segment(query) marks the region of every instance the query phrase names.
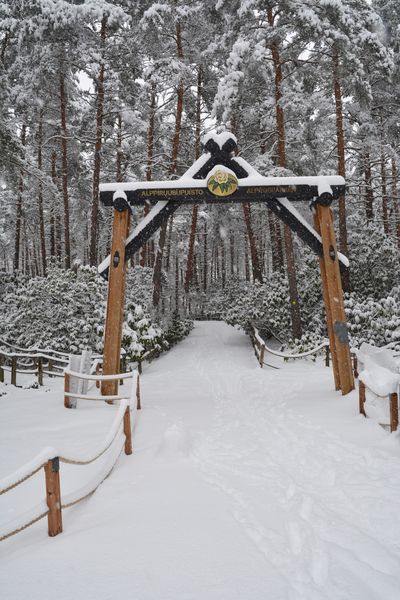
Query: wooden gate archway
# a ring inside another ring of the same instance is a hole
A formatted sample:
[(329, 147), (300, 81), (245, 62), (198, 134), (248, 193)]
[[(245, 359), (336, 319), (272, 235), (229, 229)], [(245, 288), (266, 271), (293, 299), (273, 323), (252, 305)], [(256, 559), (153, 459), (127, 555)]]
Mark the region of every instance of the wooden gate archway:
[[(122, 183), (108, 183), (100, 185), (100, 198), (104, 205), (114, 208), (111, 254), (99, 265), (99, 274), (109, 281), (105, 330), (103, 369), (104, 374), (114, 374), (119, 372), (119, 364), (124, 310), (126, 261), (139, 249), (182, 204), (199, 203), (263, 202), (286, 224), (319, 256), (322, 288), (331, 353), (335, 388), (345, 394), (354, 389), (354, 383), (344, 307), (340, 268), (348, 268), (347, 258), (338, 253), (332, 215), (331, 203), (345, 192), (345, 181), (341, 176), (311, 177), (263, 177), (243, 158), (234, 155), (237, 145), (236, 139), (230, 132), (221, 134), (208, 134), (203, 141), (205, 151), (180, 179), (171, 181), (153, 181)], [(131, 205), (151, 205), (151, 210), (129, 235)], [(292, 202), (309, 201), (313, 212), (314, 228), (309, 224), (294, 207)], [(104, 395), (115, 395), (118, 382), (103, 382), (102, 391)]]

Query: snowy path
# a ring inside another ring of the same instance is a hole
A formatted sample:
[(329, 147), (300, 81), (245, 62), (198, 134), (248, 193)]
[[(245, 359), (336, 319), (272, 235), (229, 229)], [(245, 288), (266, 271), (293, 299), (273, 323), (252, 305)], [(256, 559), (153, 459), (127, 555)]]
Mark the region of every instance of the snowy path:
[[(305, 361), (287, 364), (280, 371), (259, 368), (244, 335), (221, 323), (199, 323), (189, 338), (147, 368), (142, 379), (143, 409), (134, 435), (135, 455), (121, 458), (114, 472), (91, 499), (63, 513), (65, 533), (53, 539), (46, 538), (44, 522), (0, 545), (0, 589), (7, 600), (40, 599), (106, 600), (128, 598), (134, 600), (323, 600), (398, 600), (400, 596), (400, 449), (399, 435), (390, 436), (372, 421), (358, 416), (355, 394), (344, 398), (332, 391), (331, 370)], [(82, 419), (89, 419), (93, 411), (82, 412)]]

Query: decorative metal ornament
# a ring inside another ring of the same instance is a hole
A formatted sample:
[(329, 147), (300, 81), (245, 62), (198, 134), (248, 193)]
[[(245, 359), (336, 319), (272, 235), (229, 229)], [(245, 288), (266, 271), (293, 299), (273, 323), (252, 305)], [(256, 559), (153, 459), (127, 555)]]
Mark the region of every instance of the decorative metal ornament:
[(219, 197), (223, 197), (228, 196), (234, 193), (238, 188), (238, 180), (235, 175), (226, 171), (222, 170), (216, 170), (213, 174), (207, 181), (207, 187), (210, 192), (214, 195)]

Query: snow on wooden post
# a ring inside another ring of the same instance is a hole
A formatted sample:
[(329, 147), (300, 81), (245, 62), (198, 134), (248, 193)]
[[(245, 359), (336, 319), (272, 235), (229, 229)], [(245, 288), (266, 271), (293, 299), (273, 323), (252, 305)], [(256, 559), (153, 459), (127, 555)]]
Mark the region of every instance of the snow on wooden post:
[(359, 413), (365, 416), (366, 417), (365, 407), (364, 407), (366, 399), (366, 387), (364, 383), (360, 380), (359, 383)]
[(52, 537), (57, 535), (62, 532), (61, 498), (59, 472), (59, 457), (52, 458), (44, 466), (46, 486), (46, 500), (49, 511), (48, 512), (48, 535)]
[[(351, 357), (344, 308), (343, 295), (336, 241), (334, 230), (332, 212), (329, 206), (325, 206), (320, 204), (316, 204), (316, 214), (319, 224), (323, 247), (323, 261), (325, 269), (325, 280), (322, 285), (326, 285), (326, 295), (330, 309), (331, 321), (328, 332), (333, 338), (333, 343), (331, 342), (331, 348), (335, 347), (337, 358), (337, 367), (339, 383), (342, 394), (346, 394), (354, 389), (354, 382)], [(327, 315), (327, 324), (330, 318)]]
[[(113, 198), (114, 212), (112, 236), (111, 259), (109, 271), (108, 296), (105, 329), (103, 366), (103, 375), (115, 374), (119, 373), (125, 293), (125, 275), (126, 271), (125, 258), (125, 242), (128, 236), (130, 217), (130, 210), (125, 192), (115, 192)], [(101, 382), (101, 395), (118, 395), (118, 380)]]
[(390, 403), (390, 431), (393, 432), (397, 431), (398, 425), (398, 394), (396, 393), (391, 393), (389, 397)]
[(124, 415), (123, 428), (125, 436), (125, 444), (124, 448), (126, 456), (127, 455), (131, 455), (132, 453), (132, 433), (131, 428), (130, 411), (130, 407), (128, 406), (125, 411)]
[[(71, 377), (69, 374), (65, 373), (64, 378), (64, 388), (65, 392), (78, 393), (81, 391), (80, 388), (81, 381), (76, 377)], [(69, 355), (69, 359), (68, 370), (75, 372), (81, 372), (81, 365), (82, 357), (79, 355), (73, 355)], [(65, 394), (64, 397), (64, 406), (67, 408), (77, 408), (77, 398), (72, 398)]]

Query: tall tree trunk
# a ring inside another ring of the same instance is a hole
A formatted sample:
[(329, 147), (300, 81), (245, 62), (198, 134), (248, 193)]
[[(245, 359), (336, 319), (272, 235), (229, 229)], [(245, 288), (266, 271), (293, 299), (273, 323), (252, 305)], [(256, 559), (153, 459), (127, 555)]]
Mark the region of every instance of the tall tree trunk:
[(60, 103), (61, 125), (61, 145), (62, 167), (62, 185), (63, 195), (64, 217), (64, 240), (65, 262), (65, 267), (70, 269), (71, 265), (70, 230), (69, 207), (68, 182), (68, 161), (67, 138), (66, 111), (65, 77), (61, 70), (60, 73)]
[(122, 162), (123, 158), (122, 139), (122, 118), (121, 113), (118, 113), (117, 118), (117, 142), (116, 165), (116, 181), (121, 183), (122, 179)]
[(262, 283), (263, 279), (262, 274), (256, 242), (252, 225), (250, 203), (244, 202), (242, 204), (244, 216), (249, 243), (252, 269), (253, 280)]
[(233, 277), (235, 273), (234, 262), (235, 264), (235, 238), (233, 230), (231, 230), (229, 238), (230, 242), (230, 273), (231, 277)]
[[(20, 174), (18, 190), (17, 203), (16, 210), (15, 233), (14, 261), (14, 272), (19, 270), (20, 257), (21, 235), (22, 206), (23, 200), (24, 181), (23, 178), (23, 171), (21, 168)], [(21, 142), (24, 147), (26, 144), (26, 125), (23, 123), (21, 131)]]
[[(104, 56), (100, 64), (99, 75), (97, 80), (96, 121), (96, 131), (93, 174), (92, 193), (92, 200), (90, 226), (90, 240), (89, 261), (92, 266), (96, 265), (98, 261), (98, 223), (99, 201), (99, 189), (101, 161), (101, 155), (103, 132), (104, 104), (104, 75), (105, 69)], [(101, 39), (101, 46), (103, 54), (105, 43), (107, 27), (107, 17), (104, 13), (101, 23), (101, 29), (100, 33)]]
[[(282, 107), (282, 65), (277, 40), (272, 40), (271, 48), (275, 77), (275, 98), (276, 120), (277, 137), (278, 161), (280, 167), (286, 168), (286, 148), (284, 111)], [(293, 245), (292, 233), (289, 227), (285, 223), (284, 228), (284, 237), (289, 288), (290, 306), (292, 326), (292, 333), (294, 338), (300, 338), (302, 334), (302, 327), (297, 284), (296, 270)], [(274, 24), (274, 16), (271, 8), (268, 8), (268, 22), (272, 28)]]
[[(184, 89), (184, 83), (182, 78), (178, 83), (176, 112), (175, 117), (175, 128), (172, 147), (170, 168), (169, 172), (171, 176), (176, 174), (177, 168), (177, 161), (180, 143), (180, 139), (183, 109)], [(154, 266), (153, 281), (153, 305), (158, 306), (161, 295), (161, 282), (162, 262), (166, 238), (167, 226), (167, 221), (164, 221), (160, 229), (159, 242)], [(182, 35), (180, 22), (178, 20), (176, 27), (176, 41), (178, 58), (182, 60), (183, 58)]]
[(207, 249), (208, 241), (207, 221), (205, 219), (204, 221), (204, 227), (203, 252), (203, 290), (206, 294), (207, 290), (207, 286), (208, 266), (208, 247)]
[[(55, 206), (56, 204), (53, 197), (50, 213), (50, 256), (52, 257), (56, 256), (56, 243), (55, 220)], [(56, 178), (56, 152), (53, 150), (51, 158), (51, 173), (52, 181), (55, 187), (57, 185)]]
[[(38, 208), (39, 218), (40, 240), (40, 245), (42, 268), (43, 273), (45, 276), (47, 272), (46, 249), (43, 203), (43, 190), (42, 181), (40, 177), (38, 185)], [(42, 158), (43, 136), (43, 109), (41, 109), (38, 118), (38, 147), (37, 162), (39, 171), (42, 171)]]
[(248, 239), (246, 235), (245, 234), (244, 241), (244, 252), (245, 272), (245, 276), (246, 282), (250, 282), (250, 273), (249, 264), (248, 245)]
[(368, 150), (366, 150), (364, 156), (364, 165), (365, 187), (365, 210), (367, 221), (372, 221), (374, 216), (374, 212), (373, 207), (374, 201), (372, 183), (372, 173), (371, 168), (370, 155)]
[(179, 267), (179, 263), (178, 248), (176, 248), (175, 255), (175, 309), (178, 313), (179, 311), (179, 275), (180, 271)]
[[(185, 293), (188, 293), (193, 273), (193, 267), (194, 247), (196, 234), (198, 214), (198, 205), (194, 204), (192, 211), (192, 217), (187, 260), (184, 287)], [(202, 67), (201, 64), (198, 68), (197, 88), (196, 105), (196, 115), (195, 138), (195, 158), (196, 160), (200, 157), (201, 144), (200, 140), (201, 134), (201, 105), (202, 83)]]
[(226, 283), (226, 256), (225, 243), (225, 239), (221, 239), (221, 267), (222, 283), (222, 287), (224, 290)]
[(394, 215), (395, 221), (395, 227), (397, 243), (400, 250), (400, 209), (398, 197), (397, 178), (397, 167), (396, 162), (393, 156), (391, 161), (392, 173), (392, 182), (391, 186), (392, 190), (393, 208)]
[[(147, 130), (147, 152), (146, 175), (146, 180), (151, 182), (153, 173), (154, 153), (154, 138), (155, 126), (156, 104), (156, 85), (152, 81), (151, 86), (149, 112), (149, 122)], [(152, 241), (143, 243), (141, 251), (140, 265), (144, 267), (145, 265), (153, 266), (151, 265), (153, 253), (150, 251), (150, 247), (155, 243)], [(148, 205), (145, 205), (144, 210), (144, 217), (147, 215), (150, 209)]]
[(10, 35), (11, 35), (9, 30), (7, 30), (4, 37), (2, 41), (0, 55), (0, 62), (4, 65), (5, 55), (10, 39)]
[(385, 235), (389, 235), (389, 228), (388, 205), (387, 187), (386, 174), (386, 159), (383, 147), (382, 145), (381, 150), (380, 164), (381, 180), (382, 204), (383, 227)]
[[(338, 152), (338, 174), (345, 178), (346, 174), (345, 165), (345, 144), (344, 135), (342, 94), (339, 67), (339, 52), (335, 48), (333, 56), (333, 75), (336, 116), (337, 154)], [(341, 194), (338, 201), (339, 207), (339, 248), (341, 252), (347, 256), (348, 254), (347, 227), (345, 194)], [(349, 269), (345, 269), (342, 275), (343, 291), (350, 291), (350, 284)]]

